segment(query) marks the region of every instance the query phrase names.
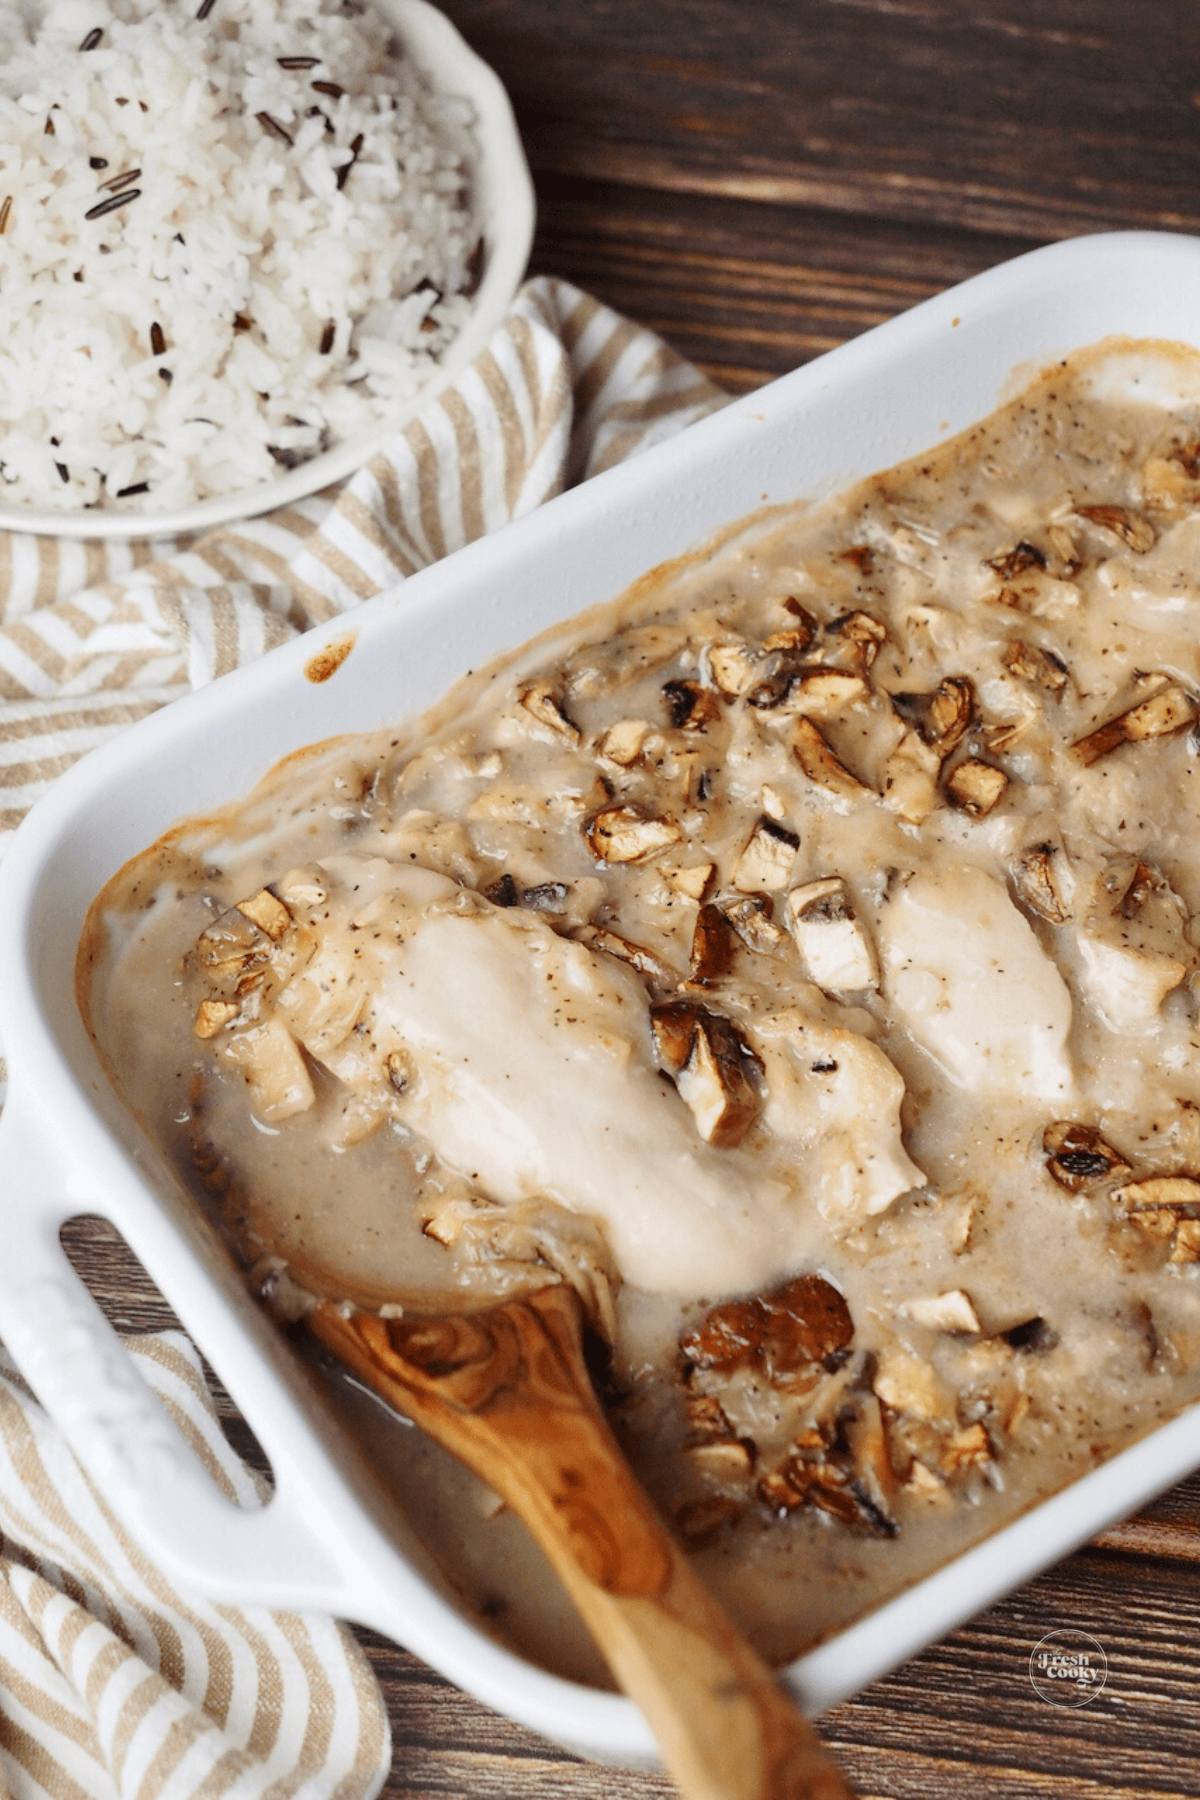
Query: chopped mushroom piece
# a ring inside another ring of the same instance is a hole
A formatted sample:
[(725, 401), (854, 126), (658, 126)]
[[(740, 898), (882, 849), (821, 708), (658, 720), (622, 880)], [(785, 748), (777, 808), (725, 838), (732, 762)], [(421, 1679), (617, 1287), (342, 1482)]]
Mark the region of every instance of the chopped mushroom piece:
[(890, 1453), (879, 1398), (870, 1390), (858, 1390), (849, 1394), (839, 1410), (837, 1421), (840, 1435), (845, 1438), (855, 1465), (880, 1511), (887, 1514), (898, 1490), (898, 1484)]
[(675, 1001), (651, 1008), (651, 1024), (662, 1065), (674, 1078), (679, 1092), (693, 1114), (701, 1136), (718, 1148), (733, 1147), (740, 1143), (759, 1116), (761, 1105), (759, 1089), (762, 1063), (730, 1020), (689, 1001)]
[(669, 887), (690, 899), (701, 900), (711, 880), (714, 866), (710, 861), (691, 865), (658, 865), (663, 879)]
[(1082, 568), (1082, 560), (1078, 547), (1072, 534), (1066, 527), (1060, 524), (1050, 524), (1046, 533), (1059, 564), (1055, 572), (1060, 579), (1069, 580)]
[(200, 1003), (193, 1026), (194, 1033), (198, 1038), (207, 1039), (212, 1038), (234, 1019), (239, 1016), (240, 1008), (238, 1003), (207, 999)]
[(198, 937), (195, 952), (197, 964), (213, 979), (219, 979), (261, 966), (268, 961), (271, 951), (271, 939), (236, 906), (223, 914)]
[(651, 729), (647, 721), (631, 718), (616, 723), (606, 731), (598, 747), (598, 754), (604, 759), (615, 763), (622, 767), (629, 767), (638, 760)]
[(757, 1298), (727, 1302), (711, 1310), (697, 1326), (683, 1334), (680, 1340), (680, 1350), (685, 1366), (728, 1373), (760, 1364), (765, 1324), (765, 1313)]
[(711, 646), (706, 653), (708, 667), (715, 685), (724, 694), (732, 698), (740, 697), (750, 689), (758, 678), (759, 668), (755, 658), (744, 643), (739, 642)]
[(1005, 581), (1010, 581), (1032, 569), (1045, 570), (1047, 558), (1038, 547), (1027, 541), (1021, 541), (1012, 550), (986, 560), (986, 566), (992, 569)]
[(1048, 1159), (1048, 1171), (1056, 1182), (1072, 1192), (1111, 1177), (1119, 1178), (1131, 1172), (1130, 1168), (1094, 1127), (1077, 1122), (1059, 1121), (1048, 1126), (1043, 1135), (1043, 1146)]
[(632, 863), (650, 857), (658, 851), (682, 840), (683, 832), (671, 816), (652, 817), (631, 804), (605, 808), (586, 823), (584, 833), (592, 852), (599, 860), (609, 863)]
[(869, 668), (874, 661), (882, 644), (887, 641), (887, 629), (881, 622), (863, 611), (855, 610), (829, 623), (825, 629), (826, 638), (840, 639), (849, 647), (853, 660), (862, 669)]
[(998, 803), (1008, 785), (1008, 778), (1002, 770), (974, 758), (967, 758), (953, 769), (946, 781), (947, 792), (955, 805), (975, 819), (986, 817)]
[(927, 693), (897, 693), (889, 696), (894, 709), (904, 721), (916, 727), (924, 743), (935, 747), (944, 758), (954, 749), (970, 725), (974, 714), (975, 697), (973, 684), (967, 676), (952, 676), (943, 680), (937, 688)]
[(531, 910), (555, 914), (564, 912), (570, 891), (569, 885), (561, 882), (548, 881), (523, 889), (521, 896), (521, 904)]
[(707, 1473), (718, 1478), (730, 1479), (745, 1478), (753, 1469), (755, 1458), (753, 1445), (746, 1440), (730, 1437), (684, 1445), (690, 1460)]
[(817, 634), (817, 621), (811, 612), (794, 596), (788, 596), (783, 601), (783, 608), (794, 622), (775, 635), (781, 638), (787, 637), (789, 647), (806, 648)]
[(290, 871), (274, 884), (275, 890), (283, 901), (297, 908), (309, 909), (323, 904), (328, 896), (328, 890), (319, 870), (314, 866), (300, 866)]
[(767, 654), (782, 650), (791, 651), (798, 651), (807, 647), (812, 640), (813, 632), (811, 621), (808, 626), (798, 625), (782, 629), (769, 635), (763, 642), (762, 648)]
[(788, 893), (785, 904), (787, 921), (811, 980), (824, 991), (835, 993), (877, 987), (878, 972), (872, 947), (861, 924), (857, 919), (844, 881), (837, 876), (809, 883)]
[(676, 1527), (686, 1544), (694, 1548), (703, 1548), (714, 1540), (724, 1525), (737, 1517), (739, 1509), (736, 1501), (726, 1495), (710, 1494), (687, 1503), (678, 1510), (675, 1516)]
[(680, 1349), (685, 1365), (728, 1373), (740, 1368), (756, 1368), (775, 1385), (787, 1384), (800, 1371), (815, 1364), (823, 1365), (850, 1345), (855, 1328), (843, 1295), (829, 1282), (819, 1275), (801, 1274), (770, 1293), (723, 1304), (711, 1310), (698, 1325), (681, 1336)]
[(522, 689), (518, 697), (521, 705), (537, 722), (576, 745), (580, 742), (581, 735), (578, 728), (567, 715), (561, 700), (550, 683), (545, 681), (534, 683)]
[(715, 904), (709, 903), (701, 906), (696, 919), (690, 956), (689, 975), (691, 980), (702, 985), (711, 983), (727, 973), (732, 965), (735, 948), (735, 938), (730, 924), (724, 913)]
[(868, 698), (870, 693), (869, 685), (862, 675), (852, 671), (833, 668), (821, 668), (804, 674), (789, 696), (790, 703), (802, 711), (821, 717), (828, 717)]
[(671, 726), (691, 732), (704, 731), (708, 725), (721, 718), (721, 706), (715, 695), (695, 681), (671, 680), (663, 685), (662, 694), (667, 703)]
[(1054, 1348), (1059, 1342), (1058, 1335), (1045, 1319), (1040, 1316), (1034, 1316), (1011, 1327), (1001, 1334), (1004, 1341), (1016, 1352), (1028, 1354), (1042, 1354)]
[(882, 1356), (873, 1383), (874, 1390), (882, 1402), (897, 1412), (909, 1413), (917, 1418), (931, 1422), (949, 1419), (954, 1415), (956, 1398), (953, 1388), (940, 1376), (931, 1363), (903, 1349), (893, 1348)]
[(1172, 683), (1158, 693), (1104, 724), (1071, 746), (1072, 752), (1085, 766), (1089, 766), (1122, 744), (1171, 735), (1192, 723), (1196, 715), (1195, 702), (1179, 685)]
[(799, 844), (799, 837), (768, 816), (761, 815), (733, 870), (732, 885), (741, 893), (771, 892), (784, 887), (787, 883)]
[(853, 1472), (804, 1446), (798, 1448), (782, 1469), (769, 1472), (758, 1484), (758, 1494), (763, 1503), (781, 1513), (792, 1511), (804, 1505), (811, 1505), (848, 1525), (856, 1526), (878, 1536), (894, 1537), (899, 1527), (878, 1506), (866, 1491), (862, 1482), (855, 1480)]
[(1172, 1238), (1179, 1222), (1179, 1214), (1168, 1208), (1144, 1208), (1130, 1215), (1132, 1223), (1138, 1227), (1147, 1237), (1161, 1239)]
[(733, 1050), (722, 1035), (702, 1026), (697, 1029), (692, 1054), (675, 1079), (678, 1091), (692, 1112), (701, 1136), (717, 1148), (731, 1148), (740, 1143), (757, 1119), (760, 1109), (758, 1089), (741, 1063), (741, 1039)]
[(982, 1329), (971, 1300), (963, 1290), (959, 1289), (935, 1295), (925, 1296), (906, 1302), (901, 1310), (915, 1322), (937, 1331), (960, 1334), (978, 1334)]
[(924, 741), (916, 729), (906, 732), (885, 763), (883, 798), (885, 805), (907, 823), (920, 825), (940, 803), (938, 780), (942, 758), (938, 751)]
[(687, 1398), (686, 1409), (689, 1426), (689, 1443), (708, 1442), (733, 1435), (733, 1428), (718, 1398), (709, 1394), (692, 1394)]
[(1075, 508), (1077, 514), (1110, 534), (1139, 554), (1146, 554), (1156, 543), (1156, 533), (1148, 520), (1123, 508), (1113, 505), (1082, 505)]
[(940, 1459), (940, 1466), (943, 1474), (950, 1476), (992, 1460), (992, 1447), (985, 1428), (982, 1423), (977, 1422), (951, 1434), (944, 1442)]
[(1200, 1219), (1188, 1218), (1180, 1220), (1176, 1228), (1175, 1239), (1169, 1260), (1173, 1263), (1193, 1263), (1200, 1262)]
[(237, 903), (236, 909), (275, 942), (280, 941), (292, 923), (290, 910), (269, 889), (263, 888), (259, 893)]
[(801, 1274), (768, 1295), (760, 1297), (758, 1303), (766, 1315), (761, 1354), (763, 1370), (774, 1385), (784, 1385), (811, 1363), (824, 1363), (849, 1347), (855, 1328), (844, 1296), (828, 1281), (819, 1275)]
[(1018, 898), (1041, 918), (1052, 924), (1063, 924), (1070, 916), (1070, 910), (1056, 883), (1056, 847), (1049, 842), (1027, 848), (1013, 868), (1013, 882)]
[(739, 899), (720, 902), (720, 909), (739, 938), (752, 951), (760, 954), (772, 952), (785, 940), (785, 934), (772, 920), (771, 900), (766, 893), (754, 893)]
[(770, 668), (768, 674), (754, 685), (745, 696), (747, 704), (758, 710), (772, 710), (783, 706), (790, 696), (800, 674), (800, 669), (794, 653), (785, 651), (776, 654), (770, 659), (774, 666)]
[(1179, 1175), (1153, 1177), (1123, 1186), (1114, 1192), (1114, 1201), (1132, 1213), (1147, 1209), (1174, 1209), (1189, 1206), (1200, 1206), (1200, 1179)]
[(871, 796), (872, 790), (850, 773), (833, 752), (816, 726), (802, 715), (793, 727), (792, 750), (804, 773), (815, 783), (842, 799), (856, 799)]
[(591, 948), (613, 956), (647, 976), (661, 987), (674, 987), (678, 980), (678, 975), (653, 952), (628, 940), (616, 933), (602, 927), (587, 926), (577, 936)]
[(1037, 646), (1018, 641), (1010, 644), (1002, 657), (1003, 665), (1013, 676), (1036, 685), (1052, 693), (1060, 693), (1068, 686), (1069, 674), (1066, 666), (1057, 655)]
[(952, 1504), (952, 1496), (944, 1480), (918, 1460), (914, 1460), (905, 1487), (906, 1492), (923, 1499), (930, 1503), (942, 1506)]

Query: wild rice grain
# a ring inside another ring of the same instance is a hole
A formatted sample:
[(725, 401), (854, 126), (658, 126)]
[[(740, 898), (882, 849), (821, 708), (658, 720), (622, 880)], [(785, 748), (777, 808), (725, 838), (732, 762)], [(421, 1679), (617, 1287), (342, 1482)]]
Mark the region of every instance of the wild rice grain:
[(315, 57), (301, 56), (289, 56), (276, 58), (278, 66), (286, 70), (307, 70), (318, 65), (320, 59)]
[(364, 141), (363, 134), (359, 133), (353, 140), (350, 147), (351, 154), (349, 160), (339, 168), (336, 178), (336, 185), (339, 191), (343, 189), (347, 179), (357, 160)]
[(313, 90), (334, 98), (339, 98), (346, 92), (345, 88), (334, 82), (323, 80), (316, 80), (311, 83)]
[(56, 462), (55, 467), (63, 483), (68, 485), (70, 478), (68, 466), (60, 462)]
[(202, 21), (208, 18), (215, 4), (215, 0), (202, 0), (202, 3), (197, 12), (196, 16), (197, 20)]
[(152, 353), (156, 356), (162, 355), (166, 348), (166, 339), (161, 326), (158, 322), (153, 322), (150, 329), (150, 342)]
[(6, 230), (12, 207), (12, 196), (8, 194), (0, 205), (0, 235), (3, 235)]
[(141, 494), (149, 491), (149, 482), (140, 482), (117, 490), (117, 498), (124, 498)]
[[(84, 216), (86, 220), (94, 220), (104, 216), (140, 197), (142, 189), (128, 188), (121, 192), (108, 195), (105, 200), (88, 210)], [(101, 246), (102, 251), (107, 247)]]
[(335, 321), (327, 321), (323, 329), (319, 349), (321, 355), (326, 355), (332, 350), (336, 334)]
[(140, 177), (143, 170), (139, 167), (124, 172), (112, 178), (101, 184), (100, 192), (115, 191), (128, 186)]
[(108, 167), (108, 159), (97, 156), (93, 156), (89, 158), (89, 167), (94, 170), (100, 170)]
[(80, 52), (87, 52), (95, 49), (100, 43), (103, 37), (103, 28), (96, 27), (89, 31), (79, 46)]
[(268, 134), (276, 137), (289, 145), (293, 144), (294, 140), (284, 127), (267, 112), (259, 111), (255, 115), (259, 123)]

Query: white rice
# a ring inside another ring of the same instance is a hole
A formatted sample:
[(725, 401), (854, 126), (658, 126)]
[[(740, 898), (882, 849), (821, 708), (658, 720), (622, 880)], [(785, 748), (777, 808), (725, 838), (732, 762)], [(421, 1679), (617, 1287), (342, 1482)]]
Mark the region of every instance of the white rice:
[(0, 2), (0, 502), (69, 509), (93, 507), (164, 511), (255, 485), (384, 419), (424, 381), (469, 316), (473, 237), (467, 191), (475, 146), (467, 101), (433, 94), (391, 41), (387, 23), (350, 0), (60, 0), (32, 9)]

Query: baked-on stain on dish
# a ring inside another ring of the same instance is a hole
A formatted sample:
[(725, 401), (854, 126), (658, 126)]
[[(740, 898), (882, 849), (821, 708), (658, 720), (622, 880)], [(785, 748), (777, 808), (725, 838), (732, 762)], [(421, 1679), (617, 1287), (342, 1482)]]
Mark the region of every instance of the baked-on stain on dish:
[(305, 663), (305, 678), (314, 684), (320, 684), (330, 679), (344, 663), (355, 645), (357, 634), (352, 632), (326, 646)]

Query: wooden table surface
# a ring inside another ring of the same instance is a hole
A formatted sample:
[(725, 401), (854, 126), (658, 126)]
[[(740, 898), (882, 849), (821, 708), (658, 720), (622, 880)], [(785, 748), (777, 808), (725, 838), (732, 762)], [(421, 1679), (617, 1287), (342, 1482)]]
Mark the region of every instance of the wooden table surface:
[[(1192, 0), (442, 0), (446, 11), (509, 85), (537, 184), (540, 212), (533, 271), (563, 275), (655, 329), (730, 390), (746, 391), (977, 271), (1052, 239), (1106, 228), (1200, 231), (1200, 10)], [(1117, 1796), (1200, 1796), (1200, 1479), (1193, 1480), (825, 1717), (823, 1728), (862, 1795), (905, 1800), (1116, 1800)], [(582, 1764), (465, 1698), (391, 1643), (362, 1633), (389, 1700), (395, 1749), (386, 1795), (478, 1800), (645, 1800), (672, 1792), (666, 1780)], [(1041, 1701), (1028, 1680), (1029, 1654), (1045, 1633), (1068, 1626), (1090, 1631), (1107, 1655), (1108, 1685), (1081, 1711)], [(169, 1316), (123, 1248), (98, 1221), (70, 1228), (75, 1257), (110, 1312), (127, 1326), (161, 1326)], [(245, 1432), (228, 1406), (235, 1443)]]

